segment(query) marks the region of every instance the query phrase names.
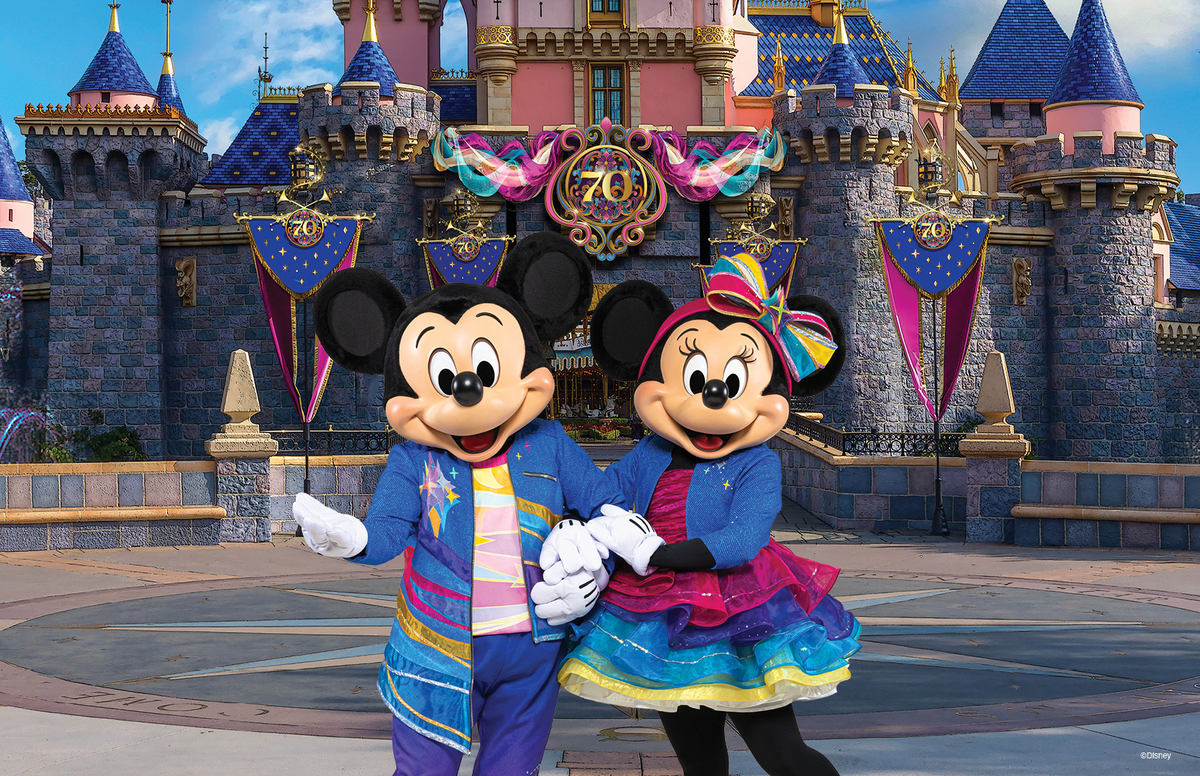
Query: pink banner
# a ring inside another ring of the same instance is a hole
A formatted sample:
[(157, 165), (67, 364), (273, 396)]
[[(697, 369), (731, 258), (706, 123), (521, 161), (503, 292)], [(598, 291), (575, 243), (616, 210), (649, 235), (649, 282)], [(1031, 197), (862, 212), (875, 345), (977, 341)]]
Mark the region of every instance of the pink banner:
[(924, 385), (924, 375), (921, 354), (921, 317), (920, 292), (916, 287), (908, 283), (894, 261), (885, 243), (881, 241), (884, 275), (894, 323), (902, 351), (917, 395), (932, 417), (936, 411)]

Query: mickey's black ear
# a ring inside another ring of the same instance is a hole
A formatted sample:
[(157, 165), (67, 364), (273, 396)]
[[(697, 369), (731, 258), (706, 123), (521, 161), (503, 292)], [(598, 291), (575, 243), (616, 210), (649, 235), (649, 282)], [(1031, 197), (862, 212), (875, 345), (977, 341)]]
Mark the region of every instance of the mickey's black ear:
[(810, 312), (821, 316), (827, 323), (838, 347), (827, 366), (817, 372), (806, 377), (792, 385), (792, 395), (800, 397), (812, 396), (825, 390), (831, 386), (839, 374), (845, 361), (847, 351), (844, 331), (840, 316), (832, 306), (822, 298), (810, 295), (799, 295), (788, 298), (787, 305), (790, 310), (797, 312)]
[(588, 309), (592, 296), (591, 270), (584, 252), (566, 237), (555, 232), (540, 232), (529, 235), (514, 246), (505, 261), (497, 281), (497, 288), (515, 299), (527, 312), (541, 343), (549, 342), (560, 338), (580, 324)]
[(617, 285), (600, 300), (591, 318), (591, 340), (594, 359), (609, 376), (619, 380), (633, 381), (637, 379), (640, 366), (650, 348), (659, 329), (675, 310), (671, 301), (658, 286), (643, 280), (628, 280)]
[(405, 307), (404, 299), (390, 281), (373, 271), (360, 268), (349, 268), (332, 274), (315, 296), (314, 319), (317, 336), (327, 352), (336, 363), (353, 372), (383, 375), (387, 344), (394, 325)]

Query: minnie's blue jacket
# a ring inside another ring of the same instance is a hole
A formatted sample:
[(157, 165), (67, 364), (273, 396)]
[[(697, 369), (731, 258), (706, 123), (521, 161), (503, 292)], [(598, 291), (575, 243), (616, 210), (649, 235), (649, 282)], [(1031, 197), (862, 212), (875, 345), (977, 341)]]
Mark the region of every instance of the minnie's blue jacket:
[[(687, 539), (702, 539), (715, 560), (717, 569), (736, 568), (750, 561), (770, 541), (770, 529), (781, 508), (781, 461), (765, 444), (738, 451), (718, 460), (696, 466), (689, 487), (686, 506)], [(618, 490), (633, 501), (631, 510), (645, 514), (658, 481), (671, 462), (673, 443), (655, 434), (645, 439), (631, 452), (607, 469), (606, 476), (615, 480)]]
[[(422, 734), (464, 752), (470, 752), (472, 662), (470, 614), (475, 536), (472, 467), (442, 450), (408, 442), (392, 447), (365, 521), (369, 542), (358, 562), (375, 565), (405, 554), (406, 562), (393, 625), (378, 680), (379, 692), (397, 718)], [(527, 591), (542, 579), (539, 559), (543, 541), (568, 508), (587, 518), (595, 517), (605, 502), (624, 506), (627, 501), (558, 423), (535, 420), (516, 434), (506, 457), (517, 503)], [(563, 639), (567, 628), (551, 626), (536, 616), (531, 602), (529, 608), (534, 643)]]

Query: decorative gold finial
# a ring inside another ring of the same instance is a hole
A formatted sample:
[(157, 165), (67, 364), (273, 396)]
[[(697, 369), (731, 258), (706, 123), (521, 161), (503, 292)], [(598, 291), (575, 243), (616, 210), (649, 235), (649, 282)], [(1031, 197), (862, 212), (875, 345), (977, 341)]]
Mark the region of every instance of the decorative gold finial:
[(835, 21), (835, 31), (833, 41), (833, 45), (844, 44), (848, 44), (848, 37), (841, 8), (839, 3), (838, 7), (834, 9)]
[(114, 2), (109, 4), (111, 11), (109, 32), (115, 32), (119, 33), (120, 31), (118, 16), (118, 11), (120, 4)]
[(912, 94), (917, 94), (918, 90), (918, 81), (917, 72), (912, 53), (911, 37), (908, 42), (904, 76), (904, 88)]
[(786, 79), (786, 74), (781, 46), (781, 41), (777, 38), (776, 45), (776, 49), (774, 61), (774, 71), (773, 75), (774, 83), (774, 94), (780, 94), (784, 92), (786, 87), (785, 83)]
[(269, 64), (269, 57), (268, 34), (264, 32), (264, 64), (259, 69), (258, 81), (259, 95), (260, 100), (267, 94), (267, 85), (273, 80), (273, 76), (269, 72), (268, 66)]
[(170, 43), (170, 17), (172, 4), (174, 0), (161, 0), (166, 6), (166, 45), (163, 53), (164, 59), (162, 74), (174, 75), (174, 71), (172, 55)]
[(955, 56), (953, 45), (950, 48), (950, 58), (948, 71), (946, 79), (946, 93), (945, 98), (948, 102), (957, 103), (959, 98), (959, 79), (957, 73)]
[(943, 57), (941, 63), (939, 83), (937, 89), (938, 95), (944, 99), (946, 98), (946, 76), (945, 59)]
[(375, 16), (377, 8), (376, 5), (376, 0), (369, 0), (365, 8), (367, 14), (367, 18), (363, 36), (363, 42), (378, 42), (378, 36)]

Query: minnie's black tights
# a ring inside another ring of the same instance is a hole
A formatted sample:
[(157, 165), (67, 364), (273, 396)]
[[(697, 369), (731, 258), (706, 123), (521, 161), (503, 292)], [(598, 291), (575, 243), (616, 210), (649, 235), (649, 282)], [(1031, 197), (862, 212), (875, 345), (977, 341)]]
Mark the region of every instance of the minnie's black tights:
[[(789, 705), (778, 709), (755, 712), (729, 712), (729, 717), (757, 762), (769, 776), (838, 776), (838, 772), (825, 756), (806, 745), (800, 733), (794, 713)], [(686, 776), (729, 776), (729, 762), (724, 730), (727, 713), (707, 708), (680, 707), (675, 713), (659, 712), (660, 719)]]

